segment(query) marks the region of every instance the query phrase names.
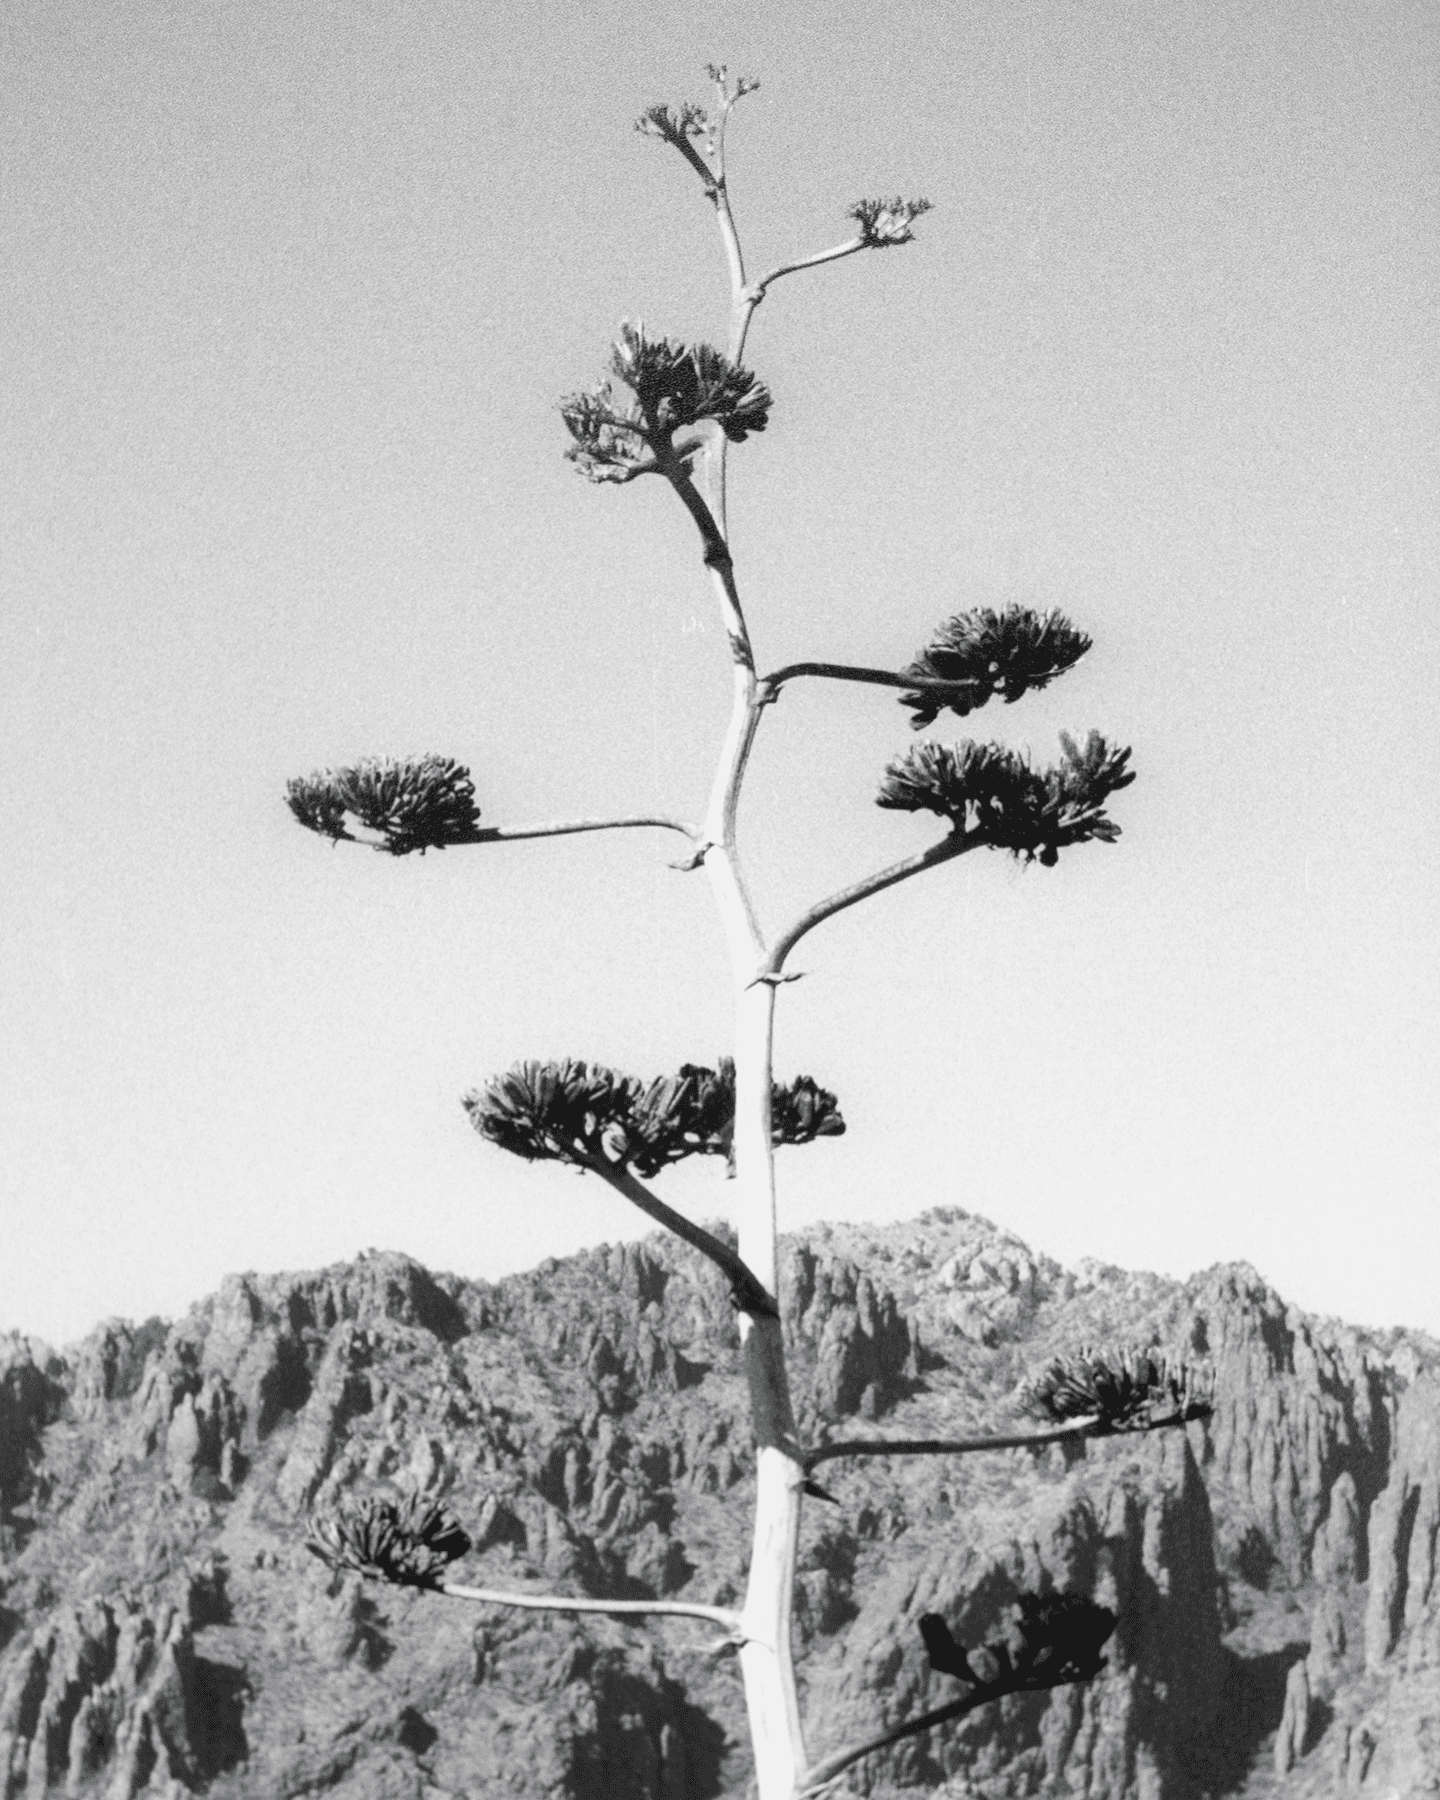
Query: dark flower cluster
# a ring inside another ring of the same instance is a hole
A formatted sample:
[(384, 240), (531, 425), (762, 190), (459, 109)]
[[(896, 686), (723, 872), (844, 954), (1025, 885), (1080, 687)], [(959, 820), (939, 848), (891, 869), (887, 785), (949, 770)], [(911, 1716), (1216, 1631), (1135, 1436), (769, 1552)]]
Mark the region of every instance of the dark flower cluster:
[(452, 1515), (438, 1504), (417, 1493), (402, 1500), (370, 1498), (330, 1515), (312, 1516), (305, 1547), (333, 1569), (355, 1571), (366, 1577), (404, 1586), (439, 1589), (447, 1567), (467, 1554), (472, 1542)]
[(655, 137), (678, 147), (683, 145), (690, 139), (705, 134), (710, 127), (710, 122), (705, 108), (697, 103), (685, 102), (674, 108), (662, 102), (649, 106), (635, 122), (635, 129), (642, 134)]
[[(613, 346), (609, 376), (592, 391), (567, 397), (561, 404), (562, 417), (575, 442), (566, 454), (593, 481), (625, 481), (661, 468), (661, 460), (672, 451), (675, 432), (713, 420), (733, 443), (765, 429), (772, 400), (769, 391), (752, 373), (707, 344), (688, 346), (671, 340), (647, 338), (643, 327), (625, 322)], [(629, 399), (617, 392), (616, 380), (629, 390)]]
[(912, 225), (916, 219), (932, 209), (932, 202), (923, 198), (908, 200), (897, 196), (891, 198), (867, 199), (856, 202), (846, 215), (859, 224), (861, 238), (867, 247), (881, 248), (892, 247), (913, 241)]
[(912, 725), (918, 730), (932, 723), (941, 710), (948, 709), (963, 717), (999, 693), (1010, 704), (1028, 691), (1042, 689), (1058, 675), (1069, 669), (1091, 648), (1092, 641), (1057, 610), (1042, 615), (1016, 604), (999, 611), (978, 608), (952, 617), (939, 627), (934, 638), (900, 674), (919, 680), (943, 681), (967, 684), (953, 697), (924, 692), (906, 693), (900, 702), (913, 709)]
[[(599, 1065), (570, 1060), (557, 1063), (522, 1062), (465, 1098), (464, 1105), (476, 1130), (489, 1141), (528, 1160), (558, 1160), (584, 1166), (588, 1160), (625, 1165), (647, 1179), (667, 1165), (695, 1154), (731, 1156), (736, 1090), (733, 1062), (723, 1058), (717, 1071), (694, 1064), (647, 1084)], [(775, 1082), (772, 1088), (772, 1138), (777, 1145), (807, 1143), (818, 1137), (840, 1135), (845, 1128), (835, 1097), (805, 1075), (787, 1086)]]
[(1055, 1359), (1021, 1391), (1021, 1403), (1027, 1410), (1060, 1426), (1074, 1419), (1097, 1417), (1104, 1433), (1149, 1430), (1158, 1425), (1201, 1419), (1210, 1416), (1212, 1387), (1209, 1373), (1183, 1362), (1175, 1362), (1156, 1350), (1124, 1348), (1110, 1351), (1083, 1350), (1076, 1356)]
[(735, 78), (732, 86), (726, 65), (706, 64), (706, 73), (719, 90), (722, 104), (721, 114), (713, 115), (698, 103), (686, 102), (675, 108), (662, 103), (649, 106), (635, 123), (635, 129), (644, 135), (655, 137), (683, 151), (687, 150), (690, 140), (703, 137), (712, 144), (717, 128), (732, 105), (750, 93), (757, 91), (761, 85), (758, 79), (742, 75)]
[(1129, 749), (1112, 749), (1098, 732), (1092, 731), (1083, 750), (1067, 734), (1060, 734), (1064, 760), (1049, 769), (1036, 770), (1023, 755), (1002, 746), (965, 741), (954, 745), (919, 743), (888, 765), (876, 801), (881, 807), (910, 811), (927, 810), (949, 820), (970, 844), (1007, 850), (1019, 858), (1053, 866), (1061, 849), (1087, 840), (1115, 841), (1121, 830), (1103, 811), (1106, 798), (1135, 779), (1128, 767)]
[(1045, 1689), (1092, 1678), (1105, 1665), (1101, 1650), (1118, 1623), (1113, 1613), (1082, 1595), (1053, 1593), (1045, 1596), (1023, 1595), (1004, 1635), (967, 1652), (955, 1639), (941, 1615), (928, 1613), (918, 1621), (932, 1669), (971, 1684), (982, 1694), (1001, 1694)]
[(430, 755), (414, 760), (366, 759), (355, 766), (321, 771), (288, 783), (287, 800), (294, 817), (305, 827), (332, 839), (356, 841), (351, 821), (381, 838), (374, 847), (394, 855), (479, 841), (479, 814), (469, 770), (448, 758)]

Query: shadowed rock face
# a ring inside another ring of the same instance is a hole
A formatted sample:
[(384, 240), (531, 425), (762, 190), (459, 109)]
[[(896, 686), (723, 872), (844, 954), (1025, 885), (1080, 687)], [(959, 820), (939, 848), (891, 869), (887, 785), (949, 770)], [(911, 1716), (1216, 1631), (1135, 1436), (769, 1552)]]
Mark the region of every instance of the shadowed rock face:
[[(729, 1604), (744, 1588), (753, 1457), (725, 1280), (676, 1244), (657, 1240), (590, 1251), (490, 1286), (436, 1274), (389, 1253), (308, 1275), (234, 1277), (174, 1326), (109, 1321), (61, 1358), (19, 1338), (0, 1343), (0, 1485), (5, 1507), (0, 1595), (0, 1800), (26, 1795), (404, 1796), (694, 1800), (746, 1792), (750, 1778), (743, 1700), (734, 1660), (704, 1656), (709, 1629), (680, 1619), (640, 1627), (489, 1610), (331, 1575), (300, 1546), (309, 1505), (387, 1485), (445, 1497), (475, 1541), (459, 1579), (609, 1597), (671, 1595)], [(1070, 1272), (977, 1218), (942, 1210), (900, 1228), (822, 1228), (782, 1248), (782, 1303), (801, 1428), (809, 1437), (953, 1435), (1016, 1423), (1011, 1399), (1024, 1373), (1083, 1343), (1151, 1342), (1212, 1361), (1218, 1394), (1211, 1425), (1087, 1446), (966, 1458), (827, 1463), (824, 1482), (839, 1504), (806, 1506), (796, 1598), (800, 1678), (816, 1757), (954, 1698), (957, 1682), (930, 1671), (917, 1620), (938, 1612), (963, 1644), (984, 1641), (1022, 1591), (1085, 1592), (1119, 1613), (1105, 1672), (1095, 1682), (984, 1709), (857, 1764), (838, 1790), (885, 1796), (1079, 1794), (1090, 1800), (1195, 1800), (1212, 1793), (1421, 1795), (1440, 1766), (1440, 1350), (1418, 1334), (1366, 1333), (1296, 1313), (1246, 1267), (1213, 1270), (1184, 1285), (1091, 1264)]]
[(0, 1337), (0, 1505), (10, 1507), (29, 1494), (36, 1465), (43, 1458), (43, 1431), (63, 1410), (67, 1394), (61, 1377), (65, 1367), (43, 1347), (14, 1333)]

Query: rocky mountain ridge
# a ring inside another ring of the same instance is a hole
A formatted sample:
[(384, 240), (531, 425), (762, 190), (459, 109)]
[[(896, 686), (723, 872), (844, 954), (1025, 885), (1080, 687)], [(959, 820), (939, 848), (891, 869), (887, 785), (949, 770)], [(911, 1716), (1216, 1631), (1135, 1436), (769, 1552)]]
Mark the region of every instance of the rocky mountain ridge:
[[(666, 1800), (746, 1793), (750, 1774), (738, 1671), (695, 1620), (622, 1623), (485, 1609), (334, 1577), (302, 1550), (307, 1507), (382, 1484), (444, 1496), (475, 1542), (458, 1580), (603, 1597), (738, 1598), (748, 1552), (750, 1442), (733, 1313), (722, 1276), (679, 1244), (659, 1239), (588, 1251), (490, 1285), (435, 1273), (392, 1253), (306, 1275), (236, 1276), (175, 1324), (108, 1322), (61, 1356), (23, 1339), (0, 1340), (0, 1800), (24, 1794), (405, 1797), (552, 1796)], [(803, 1434), (953, 1435), (1006, 1422), (1023, 1375), (1082, 1343), (1157, 1344), (1214, 1365), (1215, 1416), (1182, 1432), (980, 1457), (827, 1463), (833, 1503), (807, 1506), (797, 1598), (802, 1694), (815, 1756), (951, 1697), (925, 1657), (917, 1619), (938, 1611), (964, 1643), (982, 1638), (1022, 1590), (1088, 1592), (1120, 1614), (1106, 1672), (1093, 1684), (1003, 1702), (860, 1763), (836, 1790), (888, 1796), (1073, 1794), (1095, 1800), (1440, 1793), (1440, 1346), (1416, 1332), (1366, 1332), (1288, 1308), (1251, 1269), (1229, 1265), (1180, 1283), (1091, 1263), (1069, 1271), (980, 1219), (951, 1208), (900, 1226), (824, 1228), (784, 1244), (782, 1301)]]

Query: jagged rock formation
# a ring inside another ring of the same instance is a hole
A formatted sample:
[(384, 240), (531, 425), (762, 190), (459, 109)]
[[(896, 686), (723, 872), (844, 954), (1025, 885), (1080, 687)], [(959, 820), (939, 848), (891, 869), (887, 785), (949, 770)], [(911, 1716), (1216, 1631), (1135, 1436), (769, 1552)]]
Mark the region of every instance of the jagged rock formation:
[(63, 1410), (66, 1394), (59, 1377), (63, 1366), (43, 1348), (14, 1332), (0, 1338), (0, 1505), (9, 1508), (28, 1495), (35, 1466), (43, 1455), (43, 1431)]
[[(748, 1752), (738, 1674), (694, 1620), (636, 1626), (496, 1611), (331, 1576), (300, 1544), (309, 1505), (386, 1483), (446, 1497), (475, 1542), (460, 1579), (610, 1597), (673, 1595), (729, 1604), (744, 1586), (751, 1448), (728, 1289), (716, 1270), (668, 1240), (587, 1252), (492, 1285), (432, 1274), (402, 1255), (373, 1255), (314, 1275), (233, 1277), (177, 1324), (107, 1322), (61, 1358), (23, 1339), (0, 1340), (0, 1798), (296, 1795), (697, 1800), (747, 1791)], [(885, 1797), (1071, 1794), (1091, 1800), (1195, 1800), (1217, 1794), (1415, 1796), (1440, 1792), (1440, 1348), (1417, 1334), (1368, 1333), (1298, 1314), (1247, 1268), (1218, 1269), (1184, 1284), (1089, 1264), (1069, 1271), (977, 1218), (946, 1210), (903, 1227), (822, 1229), (783, 1248), (782, 1294), (801, 1428), (808, 1435), (953, 1435), (1009, 1420), (1016, 1383), (1056, 1351), (1111, 1340), (1157, 1343), (1211, 1359), (1218, 1393), (1211, 1425), (1142, 1439), (957, 1460), (830, 1462), (823, 1473), (838, 1504), (807, 1507), (797, 1594), (801, 1681), (816, 1755), (946, 1701), (954, 1683), (930, 1671), (916, 1622), (939, 1612), (962, 1642), (982, 1639), (1021, 1590), (1092, 1593), (1121, 1616), (1096, 1682), (985, 1709), (857, 1764), (839, 1789)]]
[(1278, 1774), (1287, 1774), (1308, 1749), (1312, 1705), (1307, 1663), (1302, 1659), (1292, 1664), (1286, 1678), (1284, 1707), (1274, 1746), (1274, 1765)]
[(223, 1726), (223, 1713), (196, 1659), (189, 1622), (171, 1607), (157, 1615), (129, 1603), (92, 1600), (60, 1614), (36, 1631), (25, 1654), (14, 1660), (0, 1706), (0, 1787), (6, 1795), (38, 1795), (61, 1785), (69, 1795), (90, 1791), (93, 1777), (101, 1777), (106, 1800), (130, 1800), (143, 1793), (188, 1793), (200, 1785), (215, 1763), (215, 1735)]

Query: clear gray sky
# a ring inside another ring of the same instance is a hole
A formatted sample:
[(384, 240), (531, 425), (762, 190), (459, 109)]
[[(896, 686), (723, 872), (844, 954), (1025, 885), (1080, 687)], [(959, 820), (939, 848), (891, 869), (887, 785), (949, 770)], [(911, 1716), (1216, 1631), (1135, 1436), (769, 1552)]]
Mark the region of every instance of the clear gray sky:
[[(313, 1266), (376, 1244), (483, 1277), (645, 1226), (595, 1182), (512, 1162), (473, 1137), (459, 1095), (521, 1055), (583, 1055), (648, 1074), (728, 1048), (727, 969), (704, 878), (667, 869), (676, 841), (637, 833), (392, 860), (302, 834), (282, 805), (286, 777), (367, 753), (447, 752), (474, 768), (486, 823), (645, 807), (698, 813), (727, 703), (726, 661), (687, 521), (661, 483), (593, 490), (566, 465), (556, 398), (595, 379), (622, 316), (676, 335), (721, 336), (723, 271), (707, 205), (679, 159), (630, 129), (643, 104), (702, 95), (707, 58), (762, 78), (733, 125), (732, 189), (753, 267), (836, 242), (855, 197), (900, 192), (934, 200), (915, 246), (781, 282), (757, 316), (749, 358), (777, 396), (770, 429), (732, 458), (735, 549), (762, 666), (807, 655), (898, 666), (951, 611), (1014, 599), (1067, 609), (1097, 645), (1075, 674), (974, 727), (1049, 757), (1059, 729), (1097, 726), (1132, 746), (1140, 779), (1113, 804), (1125, 837), (1023, 872), (1000, 856), (969, 856), (834, 922), (805, 942), (782, 1000), (777, 1062), (838, 1089), (850, 1134), (782, 1157), (782, 1221), (902, 1218), (941, 1202), (985, 1213), (1049, 1252), (1174, 1272), (1247, 1257), (1297, 1303), (1369, 1322), (1440, 1325), (1440, 752), (1437, 748), (1437, 30), (1422, 1), (1016, 0), (874, 5), (226, 0), (10, 0), (4, 31), (4, 781), (0, 1322), (66, 1340), (107, 1314), (176, 1313), (233, 1269)], [(925, 824), (872, 806), (878, 773), (911, 734), (893, 697), (807, 683), (768, 715), (742, 824), (769, 923), (926, 838)], [(661, 1191), (704, 1217), (726, 1202), (715, 1165), (675, 1171)]]

